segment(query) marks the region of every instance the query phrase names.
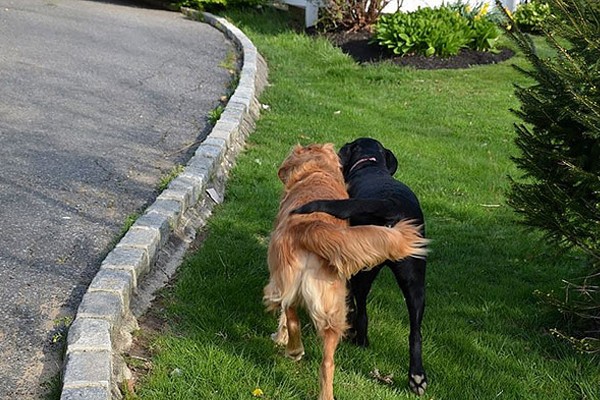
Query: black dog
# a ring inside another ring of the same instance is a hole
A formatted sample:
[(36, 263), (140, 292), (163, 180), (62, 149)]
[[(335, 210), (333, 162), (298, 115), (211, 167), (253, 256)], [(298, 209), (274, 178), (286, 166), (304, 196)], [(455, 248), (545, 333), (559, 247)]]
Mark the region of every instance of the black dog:
[[(398, 162), (393, 153), (376, 140), (368, 138), (361, 138), (343, 146), (338, 153), (341, 163), (350, 198), (346, 200), (317, 200), (306, 204), (292, 212), (297, 213), (324, 212), (342, 219), (349, 219), (351, 225), (386, 225), (391, 226), (403, 219), (411, 219), (422, 226), (424, 236), (424, 225), (423, 214), (417, 198), (410, 188), (391, 177), (397, 170)], [(351, 335), (356, 344), (366, 347), (369, 343), (367, 333), (368, 319), (366, 307), (367, 297), (373, 282), (380, 270), (386, 265), (390, 267), (404, 295), (409, 312), (410, 328), (409, 345), (410, 351), (409, 384), (412, 390), (419, 395), (424, 394), (427, 384), (426, 375), (422, 364), (421, 343), (421, 326), (425, 303), (425, 279), (426, 263), (425, 259), (409, 258), (399, 261), (390, 260), (368, 271), (361, 271), (350, 280), (349, 308), (350, 312)]]

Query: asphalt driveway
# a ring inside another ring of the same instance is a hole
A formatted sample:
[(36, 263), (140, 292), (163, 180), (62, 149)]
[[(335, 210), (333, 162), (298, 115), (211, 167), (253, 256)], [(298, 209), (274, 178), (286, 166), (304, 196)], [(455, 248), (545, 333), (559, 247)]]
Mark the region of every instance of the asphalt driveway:
[(177, 13), (139, 8), (115, 2), (72, 0), (0, 0), (0, 378), (0, 398), (41, 398), (47, 381), (55, 380), (60, 369), (63, 326), (73, 315), (84, 292), (127, 217), (154, 201), (158, 180), (176, 164), (186, 161), (188, 147), (208, 132), (206, 116), (226, 91), (229, 74), (220, 64), (234, 48), (219, 31), (207, 25), (188, 20)]

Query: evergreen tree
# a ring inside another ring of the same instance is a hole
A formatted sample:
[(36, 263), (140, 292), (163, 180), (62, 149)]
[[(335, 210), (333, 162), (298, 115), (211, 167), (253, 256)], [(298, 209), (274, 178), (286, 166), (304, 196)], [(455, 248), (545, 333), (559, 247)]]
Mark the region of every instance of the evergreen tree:
[[(520, 180), (511, 179), (509, 202), (524, 218), (526, 224), (541, 229), (550, 239), (567, 247), (577, 247), (588, 255), (588, 275), (569, 285), (568, 301), (554, 300), (561, 310), (592, 323), (587, 334), (598, 338), (600, 325), (600, 0), (547, 0), (553, 15), (542, 30), (546, 40), (556, 50), (557, 56), (546, 60), (539, 57), (529, 36), (521, 32), (512, 23), (506, 30), (530, 61), (531, 69), (518, 69), (536, 82), (531, 86), (517, 86), (515, 92), (522, 106), (513, 112), (523, 121), (516, 125), (516, 143), (522, 154), (513, 159), (524, 175)], [(600, 350), (597, 339), (590, 338), (577, 342), (587, 351)], [(575, 278), (567, 277), (567, 281)]]

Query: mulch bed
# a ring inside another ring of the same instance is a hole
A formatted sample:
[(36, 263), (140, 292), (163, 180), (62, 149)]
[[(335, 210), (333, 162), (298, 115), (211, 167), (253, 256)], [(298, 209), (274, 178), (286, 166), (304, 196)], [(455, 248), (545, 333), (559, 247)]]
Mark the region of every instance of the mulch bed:
[(515, 53), (509, 49), (500, 49), (498, 53), (486, 52), (481, 52), (465, 49), (455, 56), (446, 58), (436, 57), (438, 56), (427, 57), (419, 55), (406, 55), (401, 57), (375, 44), (370, 43), (371, 33), (366, 31), (350, 32), (339, 31), (322, 34), (345, 53), (349, 55), (358, 63), (375, 63), (386, 61), (399, 65), (412, 67), (418, 69), (455, 69), (468, 68), (475, 65), (488, 64), (494, 64), (511, 58)]

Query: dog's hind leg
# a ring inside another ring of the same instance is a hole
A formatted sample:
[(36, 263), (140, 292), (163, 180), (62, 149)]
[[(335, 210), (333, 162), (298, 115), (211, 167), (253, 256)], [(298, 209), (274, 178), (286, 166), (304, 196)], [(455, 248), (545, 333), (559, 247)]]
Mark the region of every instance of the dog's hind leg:
[(354, 300), (355, 309), (352, 317), (350, 337), (352, 338), (352, 342), (361, 347), (366, 347), (369, 345), (368, 334), (367, 298), (372, 286), (373, 282), (383, 266), (378, 266), (368, 271), (362, 271), (351, 278), (350, 282), (351, 290), (351, 294)]
[(288, 336), (287, 321), (286, 314), (282, 309), (280, 316), (277, 331), (271, 335), (272, 340), (277, 344), (282, 346), (286, 346), (288, 342)]
[(333, 382), (335, 366), (334, 359), (335, 351), (341, 339), (341, 335), (340, 330), (328, 328), (321, 333), (323, 340), (323, 357), (320, 370), (320, 394), (317, 400), (334, 400), (333, 389)]
[(333, 393), (333, 383), (335, 366), (334, 361), (334, 353), (344, 333), (348, 327), (346, 320), (347, 309), (346, 304), (346, 281), (338, 276), (336, 269), (329, 265), (309, 269), (304, 279), (302, 289), (306, 306), (319, 335), (323, 341), (323, 356), (320, 371), (320, 391), (319, 400), (334, 400)]
[(296, 361), (300, 360), (305, 353), (303, 344), (301, 338), (301, 325), (295, 308), (290, 307), (285, 310), (285, 314), (288, 337), (285, 354), (288, 357)]
[(425, 276), (426, 262), (422, 259), (409, 258), (399, 263), (390, 263), (391, 268), (400, 287), (404, 295), (408, 310), (410, 324), (409, 345), (410, 358), (409, 371), (409, 385), (412, 391), (418, 395), (423, 395), (427, 386), (427, 380), (422, 361), (422, 347), (421, 326), (425, 305)]

